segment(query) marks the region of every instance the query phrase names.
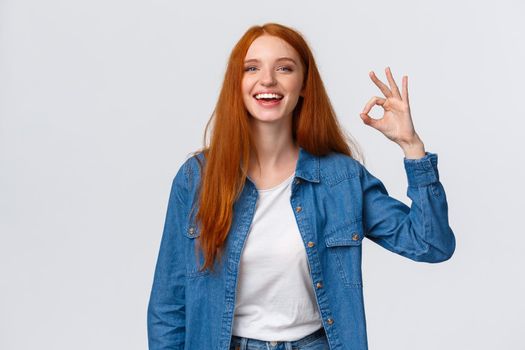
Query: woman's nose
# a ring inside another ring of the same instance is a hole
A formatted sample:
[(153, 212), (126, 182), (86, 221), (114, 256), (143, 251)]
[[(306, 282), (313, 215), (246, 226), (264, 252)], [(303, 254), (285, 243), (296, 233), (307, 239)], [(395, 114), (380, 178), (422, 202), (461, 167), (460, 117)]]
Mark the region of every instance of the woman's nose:
[(273, 73), (271, 70), (267, 70), (262, 72), (261, 80), (261, 84), (265, 85), (266, 86), (270, 86), (274, 84), (275, 84), (276, 81)]

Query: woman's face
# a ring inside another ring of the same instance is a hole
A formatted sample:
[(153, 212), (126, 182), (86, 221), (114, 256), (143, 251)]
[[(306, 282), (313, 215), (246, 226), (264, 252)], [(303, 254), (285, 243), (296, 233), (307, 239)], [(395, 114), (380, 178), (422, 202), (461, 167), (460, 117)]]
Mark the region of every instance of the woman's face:
[(299, 98), (302, 94), (302, 88), (304, 71), (297, 51), (285, 41), (277, 37), (268, 35), (262, 35), (253, 41), (247, 52), (244, 63), (244, 73), (242, 81), (242, 93), (245, 106), (252, 117), (263, 122), (281, 121), (285, 118), (290, 118)]

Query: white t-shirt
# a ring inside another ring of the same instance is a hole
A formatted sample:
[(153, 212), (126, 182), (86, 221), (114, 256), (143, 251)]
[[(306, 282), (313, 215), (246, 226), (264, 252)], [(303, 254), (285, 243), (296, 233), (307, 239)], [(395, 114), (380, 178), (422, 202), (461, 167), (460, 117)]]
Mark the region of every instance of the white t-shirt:
[(322, 327), (322, 324), (309, 271), (306, 250), (298, 229), (290, 199), (292, 183), (295, 173), (282, 183), (270, 189), (258, 190), (259, 195), (252, 224), (242, 252), (237, 289), (232, 334), (237, 336), (268, 341), (294, 341), (300, 339)]

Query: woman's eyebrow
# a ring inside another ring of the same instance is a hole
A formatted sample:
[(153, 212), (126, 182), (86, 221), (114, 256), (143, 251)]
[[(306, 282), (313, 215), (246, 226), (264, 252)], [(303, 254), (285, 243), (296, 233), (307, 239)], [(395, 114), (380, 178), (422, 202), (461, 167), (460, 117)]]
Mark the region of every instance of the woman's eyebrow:
[[(277, 59), (276, 62), (286, 61), (290, 61), (295, 64), (297, 65), (296, 61), (290, 57), (281, 57)], [(244, 61), (245, 65), (247, 63), (251, 63), (253, 62), (258, 63), (261, 61), (258, 59), (252, 58), (254, 59), (249, 59)]]

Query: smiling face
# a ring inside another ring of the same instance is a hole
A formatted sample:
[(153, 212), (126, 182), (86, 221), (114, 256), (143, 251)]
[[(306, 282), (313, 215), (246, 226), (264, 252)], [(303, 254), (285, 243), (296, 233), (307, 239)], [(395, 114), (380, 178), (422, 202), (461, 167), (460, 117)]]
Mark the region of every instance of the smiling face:
[(251, 116), (258, 121), (269, 122), (290, 118), (299, 98), (302, 94), (302, 89), (304, 71), (297, 51), (284, 40), (276, 36), (262, 35), (253, 41), (247, 52), (244, 63), (244, 73), (242, 81), (242, 91), (244, 103)]

